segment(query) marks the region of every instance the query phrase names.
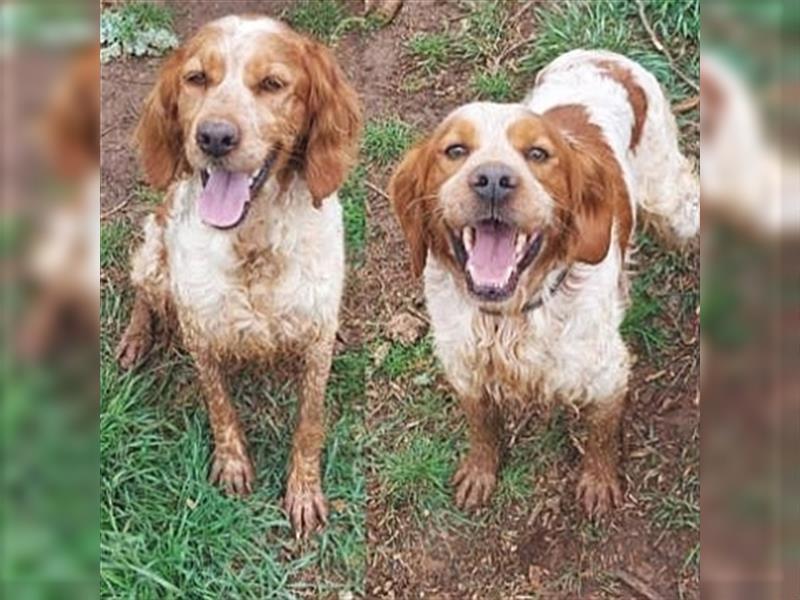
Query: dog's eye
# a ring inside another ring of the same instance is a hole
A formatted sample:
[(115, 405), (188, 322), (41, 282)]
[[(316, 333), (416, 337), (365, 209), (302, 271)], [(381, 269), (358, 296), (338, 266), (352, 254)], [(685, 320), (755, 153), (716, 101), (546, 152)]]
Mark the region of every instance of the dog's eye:
[(205, 86), (207, 82), (207, 77), (205, 73), (201, 71), (195, 71), (188, 74), (185, 78), (186, 82), (198, 86)]
[(281, 80), (273, 76), (267, 76), (261, 81), (260, 86), (262, 90), (269, 92), (275, 92), (281, 90), (285, 85)]
[(526, 158), (534, 162), (543, 162), (549, 158), (549, 153), (544, 149), (540, 147), (533, 147), (528, 150), (526, 154)]
[(445, 149), (445, 153), (447, 157), (454, 160), (459, 159), (466, 156), (469, 152), (466, 146), (459, 144), (452, 144)]

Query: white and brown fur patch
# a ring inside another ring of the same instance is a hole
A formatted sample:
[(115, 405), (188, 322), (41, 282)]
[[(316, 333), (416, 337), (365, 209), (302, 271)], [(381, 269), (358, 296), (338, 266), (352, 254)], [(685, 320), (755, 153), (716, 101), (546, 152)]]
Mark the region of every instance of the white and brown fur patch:
[[(577, 493), (590, 514), (602, 513), (622, 500), (617, 475), (617, 434), (621, 411), (627, 392), (631, 358), (619, 331), (627, 304), (626, 257), (638, 212), (661, 224), (670, 238), (684, 243), (696, 236), (699, 227), (698, 184), (692, 165), (679, 151), (675, 122), (667, 101), (655, 78), (637, 63), (611, 52), (575, 50), (560, 57), (540, 71), (534, 87), (523, 104), (506, 105), (479, 103), (463, 106), (450, 115), (431, 137), (412, 151), (396, 171), (390, 189), (397, 214), (411, 245), (416, 271), (424, 271), (425, 294), (432, 323), (436, 351), (468, 417), (471, 447), (455, 479), (457, 504), (468, 507), (484, 502), (494, 487), (502, 437), (495, 426), (496, 412), (520, 408), (529, 403), (559, 401), (589, 409), (590, 439)], [(492, 307), (469, 292), (445, 233), (465, 222), (457, 217), (474, 200), (460, 181), (474, 166), (488, 160), (501, 161), (521, 176), (516, 192), (524, 191), (513, 214), (518, 226), (545, 231), (543, 250), (521, 277), (512, 297)], [(439, 137), (453, 122), (472, 131), (473, 147), (463, 162), (446, 170), (434, 165), (443, 162)], [(533, 165), (524, 156), (530, 145), (547, 147), (550, 159)], [(420, 176), (438, 170), (438, 180)], [(531, 298), (539, 299), (531, 310)]]
[[(205, 394), (216, 448), (210, 477), (230, 493), (245, 494), (252, 490), (254, 474), (241, 427), (224, 381), (232, 365), (242, 363), (263, 365), (284, 354), (297, 355), (301, 361), (299, 405), (285, 504), (297, 533), (307, 534), (326, 520), (327, 510), (321, 488), (319, 459), (324, 438), (324, 394), (331, 363), (345, 270), (342, 213), (336, 193), (355, 157), (361, 113), (354, 93), (328, 50), (268, 17), (229, 17), (210, 23), (167, 60), (155, 88), (147, 100), (136, 135), (145, 174), (153, 186), (167, 189), (164, 203), (144, 222), (144, 241), (133, 254), (131, 279), (137, 293), (131, 321), (117, 351), (123, 365), (131, 367), (148, 352), (157, 325), (174, 322), (187, 349), (195, 360)], [(226, 170), (250, 173), (258, 168), (272, 147), (278, 151), (269, 179), (253, 196), (242, 222), (231, 230), (212, 227), (200, 218), (198, 202), (204, 187), (200, 172), (209, 161), (194, 141), (199, 121), (221, 116), (238, 125), (242, 141), (224, 158)], [(264, 78), (280, 78), (282, 86), (263, 89)]]

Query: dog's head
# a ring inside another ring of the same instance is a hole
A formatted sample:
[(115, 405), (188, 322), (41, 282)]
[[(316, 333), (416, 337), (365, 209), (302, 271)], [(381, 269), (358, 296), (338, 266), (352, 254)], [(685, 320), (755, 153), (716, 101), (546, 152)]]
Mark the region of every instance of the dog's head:
[(616, 164), (605, 143), (588, 151), (563, 133), (563, 125), (572, 119), (575, 129), (593, 128), (579, 106), (541, 116), (520, 105), (474, 103), (457, 109), (427, 138), (410, 151), (395, 172), (390, 183), (390, 196), (411, 250), (412, 267), (417, 276), (422, 273), (429, 251), (453, 272), (478, 302), (495, 304), (530, 296), (554, 265), (575, 262), (597, 263), (605, 257), (610, 245), (614, 203), (609, 198), (620, 194), (618, 172), (610, 173)]
[(162, 189), (183, 172), (200, 172), (204, 187), (198, 210), (206, 223), (219, 227), (233, 227), (243, 219), (248, 201), (256, 196), (270, 176), (287, 179), (295, 169), (304, 177), (316, 206), (342, 184), (357, 151), (360, 112), (356, 96), (327, 47), (291, 31), (287, 26), (266, 17), (228, 16), (207, 25), (167, 60), (147, 101), (135, 135), (145, 175), (152, 186)]

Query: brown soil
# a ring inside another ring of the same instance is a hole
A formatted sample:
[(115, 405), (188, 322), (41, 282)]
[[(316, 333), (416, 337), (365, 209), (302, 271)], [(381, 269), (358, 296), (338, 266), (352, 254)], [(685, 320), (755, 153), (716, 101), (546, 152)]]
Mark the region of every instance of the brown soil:
[[(492, 598), (535, 597), (552, 582), (575, 573), (582, 583), (579, 589), (556, 596), (563, 598), (630, 598), (638, 596), (614, 574), (621, 570), (648, 583), (665, 598), (699, 596), (696, 580), (684, 566), (686, 556), (699, 539), (697, 533), (661, 531), (655, 527), (641, 492), (645, 489), (669, 490), (692, 465), (686, 462), (686, 451), (697, 446), (699, 412), (694, 402), (697, 379), (697, 361), (694, 325), (687, 325), (686, 344), (669, 357), (664, 374), (644, 358), (637, 363), (625, 426), (626, 504), (592, 534), (573, 499), (578, 452), (565, 452), (558, 463), (537, 478), (534, 497), (477, 527), (441, 530), (417, 526), (410, 515), (398, 515), (391, 531), (383, 528), (383, 506), (369, 495), (367, 597), (406, 598)], [(413, 32), (437, 30), (456, 19), (461, 9), (457, 3), (409, 1), (391, 25), (375, 33), (351, 32), (338, 42), (335, 52), (362, 98), (366, 120), (397, 115), (420, 131), (430, 130), (447, 113), (468, 99), (469, 71), (456, 68), (435, 79), (430, 86), (409, 94), (401, 85), (410, 67), (402, 49)], [(343, 339), (348, 344), (383, 336), (382, 325), (403, 310), (422, 311), (421, 286), (410, 277), (404, 241), (384, 196), (371, 190), (368, 205), (368, 237), (366, 257), (357, 282), (351, 281), (343, 311)], [(102, 74), (102, 210), (130, 201), (123, 211), (128, 217), (145, 210), (130, 199), (140, 176), (129, 141), (143, 100), (155, 80), (160, 59), (136, 60), (105, 65)], [(208, 20), (230, 13), (263, 12), (278, 16), (291, 2), (234, 1), (174, 2), (176, 31), (182, 39)], [(370, 428), (391, 412), (377, 383), (368, 383)], [(378, 188), (385, 189), (389, 170), (369, 169), (367, 179)], [(517, 444), (524, 444), (538, 431), (533, 424), (520, 434)], [(686, 281), (677, 283), (682, 287), (697, 287), (697, 271)], [(357, 14), (359, 1), (348, 8)], [(370, 479), (368, 491), (378, 484)]]

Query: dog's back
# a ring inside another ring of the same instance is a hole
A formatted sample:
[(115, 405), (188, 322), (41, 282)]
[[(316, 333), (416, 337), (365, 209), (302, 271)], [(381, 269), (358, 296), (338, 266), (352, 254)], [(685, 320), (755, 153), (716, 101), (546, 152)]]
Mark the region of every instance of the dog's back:
[(535, 85), (524, 103), (540, 114), (564, 105), (583, 106), (588, 113), (590, 121), (600, 127), (607, 142), (612, 148), (633, 192), (631, 200), (648, 222), (653, 223), (665, 239), (679, 245), (694, 238), (699, 230), (699, 185), (692, 164), (680, 153), (676, 124), (669, 104), (656, 78), (638, 63), (624, 56), (604, 50), (575, 50), (558, 57), (537, 74)]

